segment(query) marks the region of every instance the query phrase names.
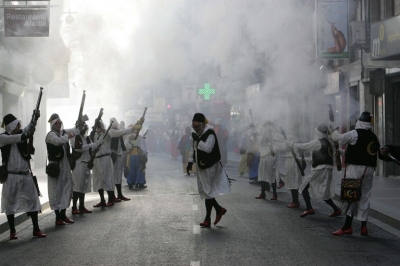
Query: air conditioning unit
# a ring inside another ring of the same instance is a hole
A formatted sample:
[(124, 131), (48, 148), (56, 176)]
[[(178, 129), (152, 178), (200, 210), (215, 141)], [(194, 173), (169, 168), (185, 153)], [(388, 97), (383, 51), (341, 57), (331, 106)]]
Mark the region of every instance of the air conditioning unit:
[(365, 43), (366, 39), (365, 22), (363, 21), (354, 21), (349, 23), (349, 43), (348, 41), (349, 46), (357, 45)]

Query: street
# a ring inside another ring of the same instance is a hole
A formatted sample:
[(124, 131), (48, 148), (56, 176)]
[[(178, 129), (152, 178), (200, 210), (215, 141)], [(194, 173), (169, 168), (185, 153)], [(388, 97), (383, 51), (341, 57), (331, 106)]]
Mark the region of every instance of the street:
[[(400, 239), (371, 223), (368, 223), (369, 237), (360, 236), (360, 222), (353, 223), (354, 236), (336, 237), (330, 233), (342, 226), (344, 217), (329, 218), (330, 208), (322, 201), (312, 201), (317, 214), (303, 218), (298, 217), (305, 205), (301, 198), (301, 209), (289, 209), (285, 207), (290, 197), (289, 193), (283, 188), (278, 191), (278, 201), (258, 200), (254, 198), (259, 192), (259, 186), (249, 184), (247, 178), (239, 178), (236, 173), (237, 165), (230, 164), (226, 168), (229, 177), (237, 179), (232, 184), (232, 193), (217, 198), (219, 203), (228, 210), (218, 225), (210, 228), (200, 228), (199, 223), (203, 221), (205, 214), (204, 201), (198, 196), (196, 179), (193, 175), (189, 177), (181, 173), (181, 160), (172, 160), (165, 155), (154, 155), (149, 158), (147, 173), (147, 190), (130, 190), (124, 185), (124, 194), (133, 200), (126, 202), (118, 203), (113, 207), (94, 209), (92, 214), (71, 216), (69, 208), (66, 214), (75, 220), (75, 224), (55, 228), (55, 214), (48, 209), (38, 216), (41, 229), (48, 235), (45, 239), (32, 238), (32, 226), (29, 220), (17, 226), (18, 240), (8, 241), (9, 231), (0, 235), (0, 249), (1, 265), (173, 265), (349, 265), (400, 265)], [(99, 201), (95, 192), (87, 196), (87, 207), (91, 207)], [(215, 218), (215, 211), (213, 211), (212, 222)]]

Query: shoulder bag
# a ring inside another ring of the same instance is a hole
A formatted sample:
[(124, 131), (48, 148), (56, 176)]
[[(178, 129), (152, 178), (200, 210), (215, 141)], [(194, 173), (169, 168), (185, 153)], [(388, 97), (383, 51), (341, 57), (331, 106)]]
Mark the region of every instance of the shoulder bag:
[(340, 197), (342, 201), (352, 202), (356, 202), (360, 200), (362, 193), (361, 189), (362, 185), (362, 181), (365, 175), (367, 168), (367, 166), (366, 166), (363, 174), (361, 178), (362, 179), (346, 179), (346, 168), (348, 167), (345, 168), (344, 177), (341, 182), (341, 192)]

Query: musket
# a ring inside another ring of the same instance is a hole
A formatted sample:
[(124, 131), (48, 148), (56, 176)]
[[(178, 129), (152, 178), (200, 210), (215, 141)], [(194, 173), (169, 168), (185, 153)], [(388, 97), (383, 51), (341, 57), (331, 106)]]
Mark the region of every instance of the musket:
[[(36, 126), (37, 120), (38, 119), (37, 115), (36, 115), (39, 110), (40, 105), (43, 92), (42, 93), (43, 88), (41, 87), (40, 86), (40, 91), (39, 93), (37, 102), (36, 107), (32, 116), (31, 121), (30, 123), (34, 126)], [(34, 154), (35, 150), (33, 146), (33, 135), (28, 138), (28, 143), (27, 147), (26, 154)]]
[(93, 143), (94, 141), (94, 137), (96, 129), (96, 122), (101, 120), (101, 119), (103, 115), (103, 110), (105, 109), (101, 108), (100, 109), (98, 116), (95, 120), (94, 127), (93, 125), (92, 130), (90, 134), (90, 138)]
[[(339, 171), (341, 171), (342, 167), (341, 157), (340, 155), (339, 146), (338, 142), (334, 141), (334, 150), (337, 169)], [(329, 120), (332, 122), (334, 122), (334, 115), (333, 111), (332, 106), (333, 105), (329, 104)], [(329, 126), (328, 129), (330, 132)]]
[[(140, 129), (139, 131), (138, 129), (135, 135), (134, 139), (135, 141), (138, 137)], [(147, 107), (145, 107), (143, 114), (141, 118), (144, 118), (147, 110)], [(141, 126), (143, 123), (140, 123)]]
[(145, 138), (149, 130), (146, 130), (145, 135), (144, 133), (143, 138)]
[[(292, 147), (289, 147), (289, 151), (290, 150), (297, 165), (299, 169), (302, 176), (306, 175), (304, 174), (304, 170), (299, 161), (297, 158), (297, 157)], [(287, 140), (286, 134), (285, 133), (281, 127), (280, 128), (281, 132), (285, 140)]]
[(252, 114), (252, 110), (250, 108), (249, 110), (249, 115), (251, 120), (251, 124), (255, 125), (254, 124), (254, 119)]
[(83, 93), (80, 107), (78, 117), (76, 124), (76, 128), (81, 129), (82, 129), (82, 128), (84, 124), (84, 122), (82, 118), (83, 118), (83, 111), (86, 95), (84, 90)]
[[(98, 145), (98, 147), (92, 152), (90, 160), (88, 161), (88, 165), (87, 165), (89, 169), (92, 169), (94, 165), (94, 161), (95, 157), (101, 146), (102, 145)], [(103, 137), (104, 140), (107, 135), (114, 121), (111, 121), (111, 122), (105, 133)], [(98, 136), (97, 141), (100, 137), (100, 134), (99, 137)]]

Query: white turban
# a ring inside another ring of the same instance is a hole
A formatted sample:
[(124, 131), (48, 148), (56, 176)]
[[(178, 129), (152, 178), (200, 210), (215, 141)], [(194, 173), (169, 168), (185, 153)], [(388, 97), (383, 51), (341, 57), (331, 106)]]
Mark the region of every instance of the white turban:
[(13, 121), (6, 125), (5, 128), (6, 132), (10, 134), (17, 126), (21, 121), (17, 119)]

